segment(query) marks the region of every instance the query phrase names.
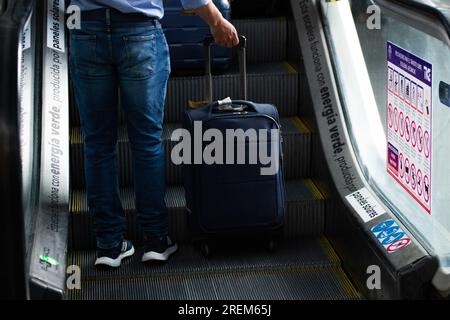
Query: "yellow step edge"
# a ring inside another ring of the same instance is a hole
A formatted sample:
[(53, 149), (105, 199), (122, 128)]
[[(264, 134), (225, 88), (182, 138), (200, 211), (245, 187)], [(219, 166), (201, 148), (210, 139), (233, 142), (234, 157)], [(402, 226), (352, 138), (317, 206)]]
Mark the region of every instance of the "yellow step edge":
[(334, 250), (326, 237), (321, 237), (319, 240), (320, 245), (322, 248), (328, 259), (332, 262), (336, 262), (340, 263), (340, 258), (339, 258)]
[(82, 192), (78, 191), (73, 191), (72, 199), (71, 199), (69, 207), (69, 211), (73, 214), (77, 214), (81, 213), (82, 203), (83, 201)]
[(70, 139), (70, 143), (73, 144), (82, 144), (83, 142), (82, 134), (81, 133), (81, 129), (78, 127), (72, 127), (71, 130)]
[[(360, 299), (360, 296), (347, 276), (344, 272), (341, 267), (335, 269), (338, 280), (345, 293), (349, 298), (354, 299)], [(326, 237), (321, 237), (319, 240), (320, 245), (322, 248), (329, 261), (336, 263), (341, 263), (340, 259), (332, 247), (330, 243)]]
[(307, 134), (311, 133), (311, 132), (306, 124), (302, 120), (302, 119), (296, 116), (290, 118), (291, 120), (294, 124), (299, 130), (302, 134)]
[(291, 64), (287, 61), (283, 61), (282, 63), (285, 68), (288, 72), (288, 73), (293, 74), (294, 74), (298, 73), (297, 69)]
[(321, 200), (325, 200), (325, 198), (318, 188), (317, 187), (315, 183), (310, 179), (306, 179), (304, 182), (307, 187), (312, 193), (315, 197), (316, 199)]
[(315, 119), (313, 117), (309, 116), (308, 117), (304, 117), (303, 116), (302, 121), (304, 124), (308, 129), (311, 133), (315, 133), (316, 132), (315, 127), (315, 123), (314, 125)]
[(354, 300), (358, 300), (362, 298), (361, 297), (360, 295), (353, 285), (350, 280), (341, 268), (336, 269), (336, 274), (338, 278), (338, 280), (347, 296), (348, 297)]
[(325, 199), (329, 199), (330, 197), (329, 193), (326, 188), (325, 189), (322, 185), (322, 183), (318, 183), (316, 182), (315, 184), (316, 186), (319, 190)]
[(209, 104), (210, 102), (206, 100), (202, 101), (195, 101), (189, 100), (188, 103), (189, 108), (192, 109), (197, 109), (205, 106)]

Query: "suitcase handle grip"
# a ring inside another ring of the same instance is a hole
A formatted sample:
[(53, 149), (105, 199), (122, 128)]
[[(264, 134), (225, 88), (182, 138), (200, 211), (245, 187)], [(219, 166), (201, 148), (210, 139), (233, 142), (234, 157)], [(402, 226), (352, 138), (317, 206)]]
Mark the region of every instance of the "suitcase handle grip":
[[(246, 54), (247, 40), (245, 36), (239, 34), (239, 43), (237, 46), (239, 50), (239, 60), (240, 82), (240, 89), (241, 99), (246, 100), (248, 99), (247, 77)], [(213, 88), (211, 59), (211, 47), (215, 42), (214, 38), (210, 35), (204, 39), (203, 44), (205, 48), (205, 53), (206, 57), (205, 62), (206, 77), (208, 90), (207, 101), (212, 102), (213, 100)]]
[[(239, 42), (237, 46), (239, 48), (246, 48), (247, 46), (247, 38), (243, 35), (239, 35), (238, 38), (239, 38)], [(215, 42), (215, 41), (212, 35), (207, 35), (209, 36), (206, 36), (203, 42), (203, 45), (206, 47), (213, 45)]]
[(218, 117), (227, 116), (230, 114), (238, 115), (236, 114), (245, 115), (252, 113), (259, 113), (255, 105), (251, 102), (243, 100), (233, 100), (231, 104), (223, 104), (222, 105), (220, 101), (216, 101), (207, 105), (206, 107), (208, 111), (208, 119), (216, 118)]

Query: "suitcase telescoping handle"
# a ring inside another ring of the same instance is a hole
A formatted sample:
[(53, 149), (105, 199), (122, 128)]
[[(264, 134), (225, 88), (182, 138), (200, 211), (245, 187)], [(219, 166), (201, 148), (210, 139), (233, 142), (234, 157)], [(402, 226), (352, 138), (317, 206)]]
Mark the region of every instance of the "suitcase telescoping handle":
[[(241, 99), (247, 100), (247, 73), (246, 56), (246, 52), (247, 40), (245, 36), (239, 34), (239, 42), (238, 46), (239, 52), (239, 60), (240, 82), (240, 89)], [(211, 59), (211, 47), (214, 43), (215, 39), (211, 36), (207, 36), (204, 40), (205, 51), (206, 55), (205, 63), (206, 71), (206, 75), (208, 83), (208, 95), (207, 97), (209, 102), (213, 102), (213, 88)]]

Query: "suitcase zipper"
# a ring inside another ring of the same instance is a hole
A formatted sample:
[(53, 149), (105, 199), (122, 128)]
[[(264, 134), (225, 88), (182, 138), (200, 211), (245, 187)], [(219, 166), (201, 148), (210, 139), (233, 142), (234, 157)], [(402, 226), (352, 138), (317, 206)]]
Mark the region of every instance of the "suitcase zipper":
[(222, 115), (217, 115), (203, 122), (205, 123), (205, 124), (215, 120), (222, 119), (234, 119), (236, 115), (239, 115), (243, 118), (265, 118), (270, 120), (277, 125), (277, 129), (281, 130), (281, 126), (276, 119), (272, 117), (267, 115), (258, 114), (254, 114), (247, 112), (237, 112), (237, 113)]

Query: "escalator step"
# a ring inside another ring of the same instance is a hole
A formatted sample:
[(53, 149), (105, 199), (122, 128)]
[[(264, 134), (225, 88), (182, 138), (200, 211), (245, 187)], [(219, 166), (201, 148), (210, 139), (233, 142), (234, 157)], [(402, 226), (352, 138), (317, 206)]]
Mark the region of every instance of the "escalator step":
[(251, 19), (244, 19), (234, 20), (233, 23), (239, 33), (245, 35), (247, 39), (247, 59), (248, 63), (254, 63), (276, 61), (282, 61), (286, 60), (287, 44), (287, 19), (284, 17), (277, 17), (275, 18)]
[[(292, 239), (304, 236), (323, 234), (325, 213), (325, 199), (317, 188), (312, 180), (307, 179), (305, 180), (288, 181), (286, 185), (287, 201), (284, 234), (286, 238)], [(71, 232), (71, 246), (75, 249), (90, 249), (95, 247), (95, 243), (92, 228), (92, 222), (88, 212), (88, 207), (86, 195), (84, 189), (79, 191), (73, 191), (70, 206), (72, 231)], [(182, 243), (189, 241), (191, 237), (187, 224), (187, 217), (185, 211), (185, 206), (184, 189), (181, 187), (168, 187), (166, 195), (166, 201), (169, 211), (169, 230), (174, 239)], [(127, 214), (128, 228), (128, 238), (139, 243), (142, 239), (142, 235), (136, 223), (134, 192), (130, 189), (121, 189), (121, 195), (122, 205)]]
[[(284, 144), (284, 172), (286, 179), (296, 179), (310, 176), (311, 161), (310, 161), (312, 133), (299, 117), (293, 117), (291, 118), (282, 118), (281, 121)], [(79, 127), (72, 127), (71, 132), (71, 184), (74, 189), (81, 189), (85, 187), (85, 179), (84, 174), (79, 174), (84, 172), (84, 160), (83, 139), (81, 131)], [(119, 128), (118, 145), (118, 159), (120, 186), (133, 186), (133, 178), (131, 150), (126, 131), (126, 127)], [(175, 123), (164, 125), (163, 139), (166, 153), (166, 180), (169, 185), (178, 185), (182, 184), (182, 167), (174, 165), (170, 160), (171, 150), (175, 146), (175, 142), (170, 141), (171, 134), (177, 129), (181, 127), (181, 124)]]
[(298, 39), (298, 35), (295, 23), (295, 21), (291, 18), (287, 20), (287, 60), (300, 62), (302, 59), (302, 57), (300, 45)]
[[(321, 142), (321, 138), (319, 134), (314, 134), (311, 138), (312, 151), (311, 152), (311, 168), (312, 176), (319, 180), (324, 181), (332, 181), (332, 179), (324, 153)], [(311, 118), (303, 118), (303, 122), (314, 132), (318, 132), (317, 127), (315, 121)]]
[(313, 299), (359, 299), (358, 294), (340, 267), (340, 262), (336, 255), (328, 252), (334, 252), (325, 238), (309, 238), (300, 240), (281, 242), (277, 251), (269, 253), (262, 248), (221, 249), (210, 259), (206, 259), (189, 245), (181, 246), (179, 251), (167, 264), (147, 266), (139, 262), (142, 252), (139, 248), (134, 257), (124, 262), (119, 270), (99, 271), (93, 267), (95, 251), (74, 251), (69, 258), (69, 264), (79, 266), (82, 271), (81, 290), (68, 291), (67, 299), (193, 299), (255, 299), (270, 300)]
[(208, 300), (344, 300), (357, 299), (357, 297), (349, 295), (341, 282), (343, 271), (339, 269), (329, 269), (314, 271), (307, 271), (288, 268), (286, 269), (266, 271), (262, 270), (254, 271), (205, 274), (200, 275), (196, 274), (185, 275), (179, 274), (166, 277), (150, 277), (125, 279), (111, 279), (99, 281), (91, 281), (82, 284), (84, 289), (78, 292), (72, 291), (68, 299), (79, 300)]
[(315, 271), (305, 271), (289, 268), (280, 270), (266, 271), (260, 270), (256, 271), (219, 273), (210, 274), (174, 275), (167, 277), (154, 277), (134, 278), (125, 280), (121, 279), (111, 279), (99, 281), (91, 281), (82, 284), (84, 289), (80, 291), (72, 291), (68, 299), (79, 300), (207, 300), (347, 300), (356, 298), (347, 294), (341, 283), (341, 269), (330, 269)]
[[(298, 115), (299, 101), (299, 75), (296, 70), (286, 62), (272, 62), (270, 63), (255, 64), (248, 66), (248, 100), (261, 103), (271, 103), (278, 107), (280, 115), (285, 117)], [(181, 120), (183, 111), (190, 100), (195, 101), (204, 101), (206, 93), (206, 84), (204, 76), (187, 76), (185, 77), (172, 77), (169, 82), (166, 103), (165, 116), (166, 122), (180, 122)], [(214, 95), (215, 99), (222, 99), (228, 97), (235, 99), (240, 99), (239, 77), (237, 69), (230, 69), (226, 74), (214, 75)], [(71, 120), (72, 126), (79, 126), (80, 122), (76, 108), (76, 104), (72, 101), (71, 106)], [(125, 123), (124, 115), (119, 111), (120, 117), (120, 123)], [(301, 89), (302, 91), (309, 89), (306, 87)], [(300, 84), (307, 85), (304, 81)]]

